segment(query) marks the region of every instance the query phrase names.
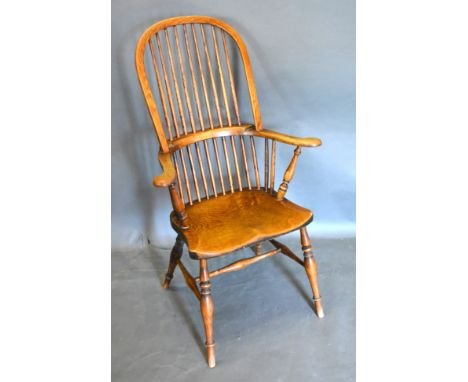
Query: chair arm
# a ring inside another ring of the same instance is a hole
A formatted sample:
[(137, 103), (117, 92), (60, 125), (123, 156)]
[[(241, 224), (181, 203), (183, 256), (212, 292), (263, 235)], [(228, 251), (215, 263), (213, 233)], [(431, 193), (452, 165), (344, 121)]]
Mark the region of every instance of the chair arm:
[(268, 139), (276, 140), (276, 141), (291, 145), (305, 147), (317, 147), (321, 145), (322, 141), (318, 138), (301, 138), (288, 135), (274, 131), (265, 129), (263, 129), (258, 131), (254, 131), (254, 135)]
[(167, 152), (161, 152), (157, 155), (163, 170), (163, 173), (154, 177), (153, 180), (153, 185), (156, 187), (167, 187), (175, 182), (176, 174), (171, 158), (171, 154)]
[(177, 190), (175, 185), (176, 173), (171, 158), (171, 154), (168, 152), (161, 152), (157, 155), (163, 170), (163, 173), (153, 178), (153, 185), (156, 187), (168, 187), (171, 199), (175, 214), (179, 222), (181, 229), (185, 230), (189, 228), (188, 222), (187, 215), (184, 204)]

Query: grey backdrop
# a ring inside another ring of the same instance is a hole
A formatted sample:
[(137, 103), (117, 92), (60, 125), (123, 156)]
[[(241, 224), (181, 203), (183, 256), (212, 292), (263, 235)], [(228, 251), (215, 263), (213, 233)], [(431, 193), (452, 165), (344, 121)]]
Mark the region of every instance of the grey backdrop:
[[(297, 1), (209, 0), (190, 1), (178, 0), (113, 0), (112, 5), (112, 245), (114, 249), (146, 245), (149, 239), (155, 246), (168, 247), (175, 237), (167, 219), (171, 208), (167, 190), (152, 188), (152, 177), (161, 171), (156, 156), (158, 147), (147, 110), (140, 91), (134, 67), (134, 49), (140, 35), (150, 24), (168, 17), (197, 14), (217, 17), (232, 25), (242, 36), (247, 45), (252, 63), (263, 122), (266, 128), (301, 136), (318, 136), (324, 141), (323, 147), (313, 149), (304, 149), (288, 193), (288, 199), (315, 211), (315, 218), (310, 229), (311, 236), (349, 236), (355, 234), (355, 0)], [(278, 152), (278, 171), (280, 176), (290, 159), (293, 147), (281, 147)]]

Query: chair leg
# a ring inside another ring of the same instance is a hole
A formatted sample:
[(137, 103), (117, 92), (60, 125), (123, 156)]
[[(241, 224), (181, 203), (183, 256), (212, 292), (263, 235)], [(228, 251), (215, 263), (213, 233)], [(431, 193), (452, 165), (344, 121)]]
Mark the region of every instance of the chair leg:
[(311, 287), (313, 294), (313, 299), (317, 315), (320, 318), (324, 317), (323, 309), (321, 303), (321, 299), (318, 286), (317, 267), (316, 261), (314, 257), (312, 252), (312, 248), (306, 227), (302, 227), (300, 230), (301, 240), (302, 249), (304, 253), (304, 265)]
[(182, 255), (183, 247), (183, 241), (182, 239), (179, 235), (176, 240), (176, 242), (171, 252), (169, 264), (164, 283), (163, 284), (163, 288), (166, 289), (168, 288), (173, 277), (173, 274), (175, 269), (177, 265), (177, 261), (179, 260)]
[(213, 330), (212, 326), (214, 313), (214, 307), (211, 292), (211, 283), (209, 277), (208, 265), (206, 259), (200, 259), (200, 284), (201, 292), (200, 307), (202, 318), (203, 318), (206, 336), (206, 340), (205, 344), (207, 352), (207, 358), (209, 367), (211, 368), (215, 367), (215, 342), (213, 338)]
[(262, 251), (262, 242), (258, 242), (260, 243), (256, 243), (255, 248), (255, 252), (256, 256), (260, 255)]

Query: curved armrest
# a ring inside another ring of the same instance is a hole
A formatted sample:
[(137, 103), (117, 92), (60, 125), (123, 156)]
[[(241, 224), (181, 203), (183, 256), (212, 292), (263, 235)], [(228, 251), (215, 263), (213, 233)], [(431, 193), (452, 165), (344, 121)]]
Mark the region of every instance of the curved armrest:
[(176, 176), (175, 170), (172, 162), (170, 153), (163, 153), (161, 152), (157, 155), (163, 170), (163, 173), (153, 178), (153, 185), (156, 187), (167, 187), (174, 183)]
[(261, 137), (278, 141), (284, 143), (296, 146), (307, 147), (317, 147), (321, 145), (322, 141), (318, 138), (301, 138), (288, 135), (277, 132), (271, 130), (263, 129), (258, 131), (254, 130), (252, 135), (255, 135)]

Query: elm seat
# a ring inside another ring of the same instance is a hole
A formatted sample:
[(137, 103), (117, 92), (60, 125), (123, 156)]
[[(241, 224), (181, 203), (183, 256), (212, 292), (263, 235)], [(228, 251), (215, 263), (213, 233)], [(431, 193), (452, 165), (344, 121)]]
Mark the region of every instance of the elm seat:
[[(293, 231), (310, 223), (313, 217), (313, 212), (295, 204), (287, 199), (276, 200), (275, 196), (262, 190), (245, 190), (241, 192), (230, 193), (198, 203), (186, 207), (189, 228), (183, 232), (190, 256), (194, 258), (207, 258), (226, 254), (261, 241), (268, 239)], [(175, 230), (180, 230), (179, 222), (173, 212), (170, 219)]]

